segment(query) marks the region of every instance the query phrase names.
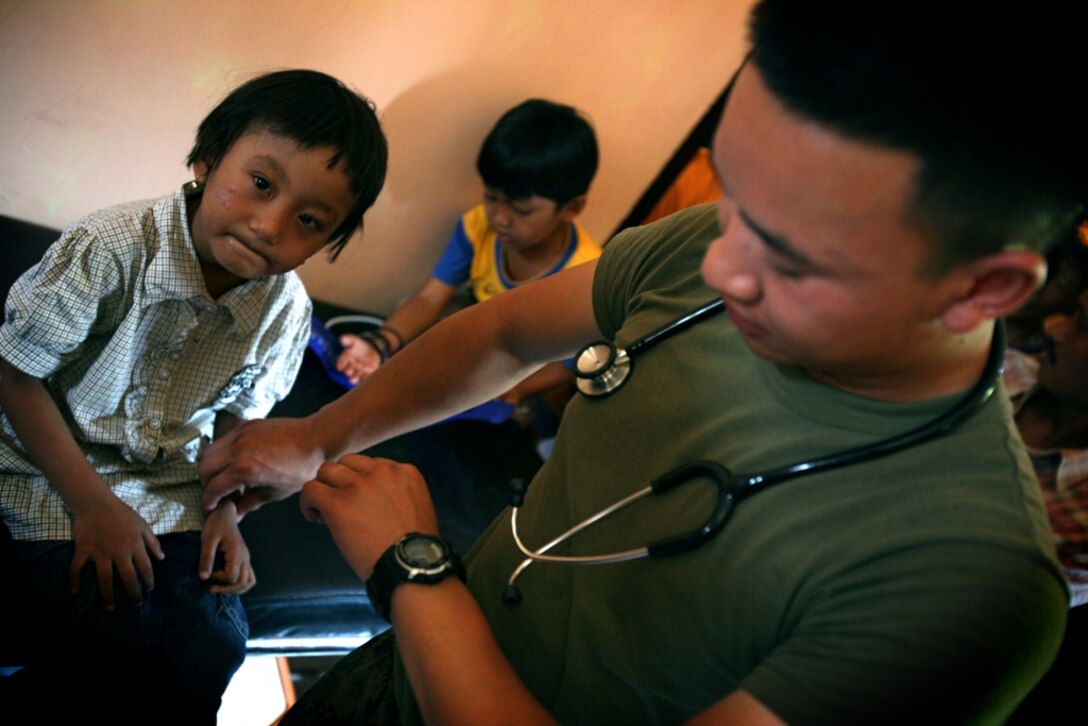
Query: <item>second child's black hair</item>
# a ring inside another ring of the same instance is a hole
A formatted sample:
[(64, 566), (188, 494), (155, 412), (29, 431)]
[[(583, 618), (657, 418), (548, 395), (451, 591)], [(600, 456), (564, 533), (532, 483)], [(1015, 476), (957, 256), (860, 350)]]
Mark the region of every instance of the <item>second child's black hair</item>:
[(237, 140), (248, 131), (258, 126), (296, 141), (304, 148), (331, 146), (335, 151), (328, 161), (328, 169), (344, 164), (354, 202), (343, 222), (332, 233), (329, 240), (331, 256), (334, 260), (362, 222), (363, 214), (374, 202), (384, 182), (388, 158), (388, 147), (372, 103), (329, 75), (311, 70), (300, 69), (273, 72), (257, 77), (238, 87), (216, 106), (200, 124), (194, 145), (186, 160), (189, 167), (200, 160), (213, 169)]
[(530, 99), (507, 111), (499, 120), (484, 140), (477, 161), (477, 169), (484, 184), (488, 187), (500, 190), (509, 198), (522, 199), (536, 195), (550, 199), (560, 206), (587, 192), (598, 166), (598, 151), (595, 133), (586, 119), (573, 107), (539, 99)]

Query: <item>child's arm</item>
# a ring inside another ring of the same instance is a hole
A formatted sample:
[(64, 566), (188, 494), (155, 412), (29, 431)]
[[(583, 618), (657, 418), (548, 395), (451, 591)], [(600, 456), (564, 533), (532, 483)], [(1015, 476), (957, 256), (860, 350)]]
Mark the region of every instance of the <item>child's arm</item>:
[(561, 360), (546, 365), (519, 383), (499, 398), (516, 406), (528, 398), (536, 394), (545, 392), (566, 384), (573, 383), (575, 379), (574, 373)]
[[(387, 319), (385, 327), (393, 330), (397, 334), (388, 334), (378, 331), (388, 342), (391, 353), (396, 353), (400, 347), (417, 337), (434, 324), (439, 318), (443, 309), (455, 294), (457, 288), (431, 276), (417, 292), (393, 311)], [(371, 374), (381, 363), (380, 353), (372, 345), (357, 335), (345, 335), (339, 340), (344, 347), (336, 367), (354, 383)]]
[[(251, 563), (250, 554), (238, 527), (239, 516), (233, 498), (224, 498), (207, 517), (202, 532), (202, 544), (199, 571), (199, 579), (212, 581), (210, 592), (218, 594), (241, 594), (252, 588), (257, 581)], [(226, 411), (218, 411), (215, 422), (215, 439), (223, 436), (243, 423), (243, 419)], [(216, 554), (221, 551), (224, 556), (224, 569), (213, 571)]]
[(104, 607), (109, 611), (115, 608), (113, 587), (115, 570), (130, 600), (142, 602), (141, 581), (149, 590), (155, 585), (149, 554), (161, 560), (164, 556), (160, 544), (148, 525), (137, 513), (113, 494), (82, 453), (42, 381), (26, 374), (0, 358), (0, 403), (30, 458), (61, 496), (71, 513), (75, 554), (68, 574), (73, 593), (78, 591), (80, 572), (89, 561), (94, 563)]
[[(211, 581), (210, 592), (217, 594), (241, 594), (252, 588), (257, 582), (251, 563), (250, 554), (238, 527), (238, 516), (234, 498), (224, 498), (208, 516), (202, 531), (202, 548), (199, 569), (199, 579)], [(213, 571), (215, 558), (218, 551), (224, 554), (224, 568)]]

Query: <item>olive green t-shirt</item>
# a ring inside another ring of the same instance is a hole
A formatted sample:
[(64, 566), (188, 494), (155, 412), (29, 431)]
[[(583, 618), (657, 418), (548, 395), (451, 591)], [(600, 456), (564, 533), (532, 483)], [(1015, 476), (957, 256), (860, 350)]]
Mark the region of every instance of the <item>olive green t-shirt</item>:
[[(1035, 482), (1002, 389), (962, 424), (938, 440), (882, 459), (781, 483), (741, 502), (722, 531), (694, 552), (592, 567), (533, 562), (517, 579), (523, 602), (510, 609), (501, 596), (522, 557), (512, 542), (508, 512), (495, 521), (469, 554), (469, 583), (505, 653), (532, 693), (563, 723), (677, 723), (740, 688), (790, 723), (999, 722), (1047, 668), (1064, 628), (1066, 594)], [(817, 383), (799, 370), (757, 358), (722, 314), (686, 330), (636, 358), (627, 386), (605, 399), (575, 398), (566, 409), (553, 453), (530, 486), (517, 522), (521, 539), (535, 549), (680, 464), (709, 458), (738, 473), (760, 472), (878, 440), (918, 426), (947, 409), (958, 397), (906, 404), (872, 401)], [(699, 276), (700, 260), (718, 230), (711, 204), (620, 235), (606, 247), (597, 269), (593, 293), (597, 320), (604, 336), (625, 345), (715, 297)], [(716, 489), (704, 478), (666, 494), (648, 497), (588, 528), (550, 551), (555, 554), (596, 555), (639, 547), (692, 529), (706, 520), (716, 503)], [(401, 669), (398, 700), (405, 716), (416, 716)]]

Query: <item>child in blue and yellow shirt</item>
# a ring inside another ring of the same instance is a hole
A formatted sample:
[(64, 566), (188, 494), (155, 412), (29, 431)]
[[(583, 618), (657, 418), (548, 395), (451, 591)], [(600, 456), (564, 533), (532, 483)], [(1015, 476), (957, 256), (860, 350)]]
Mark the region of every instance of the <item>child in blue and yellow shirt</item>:
[[(505, 112), (484, 140), (476, 165), (484, 186), (484, 202), (462, 215), (441, 259), (421, 288), (397, 308), (378, 331), (341, 337), (344, 349), (336, 365), (354, 384), (374, 371), (383, 361), (436, 322), (461, 285), (467, 283), (475, 300), (481, 302), (519, 285), (597, 258), (601, 248), (575, 220), (586, 205), (588, 188), (597, 169), (598, 153), (594, 129), (573, 107), (532, 98)], [(573, 380), (573, 373), (562, 363), (549, 364), (502, 397), (514, 403)]]

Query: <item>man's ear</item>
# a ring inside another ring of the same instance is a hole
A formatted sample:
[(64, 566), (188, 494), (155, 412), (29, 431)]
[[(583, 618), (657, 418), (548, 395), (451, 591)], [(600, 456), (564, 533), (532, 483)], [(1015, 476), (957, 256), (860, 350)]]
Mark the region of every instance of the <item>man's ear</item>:
[(955, 269), (947, 278), (956, 278), (959, 291), (941, 313), (941, 321), (948, 330), (959, 333), (970, 332), (983, 322), (1008, 315), (1025, 303), (1042, 285), (1046, 275), (1046, 264), (1044, 258), (1037, 253), (1028, 251), (1006, 251), (969, 262)]
[(571, 199), (562, 206), (559, 211), (560, 216), (566, 221), (571, 221), (583, 211), (587, 202), (587, 194), (582, 194)]

